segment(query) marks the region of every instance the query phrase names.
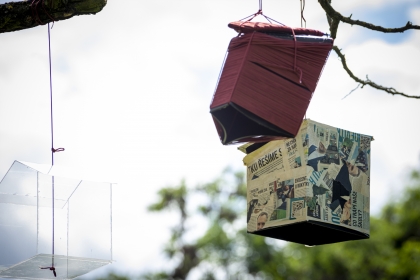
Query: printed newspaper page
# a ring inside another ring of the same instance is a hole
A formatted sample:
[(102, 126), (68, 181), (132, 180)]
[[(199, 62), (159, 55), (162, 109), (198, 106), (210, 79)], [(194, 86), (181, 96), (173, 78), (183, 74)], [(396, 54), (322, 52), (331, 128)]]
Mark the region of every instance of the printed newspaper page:
[(251, 153), (245, 156), (243, 160), (245, 165), (247, 166), (247, 180), (248, 182), (257, 178), (263, 175), (271, 172), (275, 170), (283, 171), (285, 170), (284, 159), (284, 153), (285, 149), (283, 140), (278, 140), (276, 141), (272, 141)]
[(306, 204), (308, 208), (308, 217), (311, 219), (320, 219), (326, 222), (350, 228), (365, 233), (369, 233), (369, 209), (370, 175), (370, 144), (372, 137), (321, 124), (310, 120), (307, 129), (308, 137), (308, 158), (307, 165), (312, 167), (313, 171), (309, 176), (310, 189), (306, 198)]
[(252, 232), (266, 228), (290, 223), (297, 219), (308, 219), (321, 221), (341, 226), (369, 234), (370, 161), (372, 137), (321, 124), (307, 119), (303, 124), (297, 137), (289, 139), (270, 142), (246, 156), (243, 161), (247, 167), (248, 199), (248, 231)]
[(369, 212), (369, 198), (360, 193), (356, 192), (352, 192), (350, 198), (351, 210), (346, 218), (349, 220), (351, 219), (351, 226), (357, 228), (361, 229), (361, 231), (369, 231), (370, 227)]
[(306, 193), (305, 189), (308, 185), (305, 166), (297, 169), (281, 172), (278, 171), (263, 175), (249, 182), (248, 183), (248, 211), (247, 230), (251, 232), (271, 227), (280, 225), (284, 222), (290, 223), (290, 220), (299, 219), (303, 219), (306, 214), (304, 198), (296, 197), (296, 193)]
[(248, 202), (247, 227), (247, 231), (251, 232), (262, 229), (268, 227), (269, 220), (275, 206), (276, 201), (275, 194), (275, 184), (273, 184), (274, 181), (270, 183), (271, 178), (264, 178), (264, 176), (255, 179), (248, 183), (247, 198)]
[(297, 168), (302, 166), (302, 161), (304, 157), (301, 138), (293, 138), (285, 140), (279, 140), (270, 142), (244, 157), (243, 161), (247, 168), (247, 181), (253, 180), (265, 174), (267, 174), (276, 170), (280, 172)]

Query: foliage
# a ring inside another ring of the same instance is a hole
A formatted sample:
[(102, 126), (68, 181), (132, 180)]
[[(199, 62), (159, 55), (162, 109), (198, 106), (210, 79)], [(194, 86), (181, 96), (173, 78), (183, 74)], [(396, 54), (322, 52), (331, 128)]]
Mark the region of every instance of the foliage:
[(113, 273), (111, 273), (105, 278), (99, 278), (96, 280), (129, 280), (129, 278), (125, 276), (120, 276)]
[[(166, 250), (167, 257), (175, 262), (176, 266), (165, 271), (141, 275), (139, 279), (151, 280), (168, 279), (187, 279), (194, 274), (194, 279), (274, 279), (341, 279), (345, 280), (360, 279), (420, 279), (420, 202), (420, 170), (413, 171), (409, 186), (403, 190), (404, 195), (400, 198), (396, 198), (383, 208), (381, 215), (371, 218), (371, 238), (367, 240), (351, 241), (313, 247), (309, 248), (299, 244), (291, 243), (284, 244), (276, 240), (246, 233), (245, 223), (246, 219), (246, 189), (243, 173), (226, 170), (221, 177), (209, 183), (190, 189), (182, 181), (179, 186), (164, 188), (158, 192), (159, 200), (149, 207), (150, 211), (161, 212), (169, 211), (178, 211), (180, 222), (172, 230), (172, 236), (167, 245)], [(202, 231), (202, 235), (196, 238), (187, 238), (187, 232), (194, 229), (190, 222), (199, 215), (208, 223)], [(107, 279), (123, 280), (128, 278), (113, 276)], [(196, 208), (190, 209), (189, 205), (196, 204), (200, 202)]]
[[(172, 229), (172, 235), (165, 251), (170, 259), (182, 258), (177, 267), (171, 272), (166, 272), (170, 279), (185, 279), (193, 268), (201, 267), (206, 279), (215, 279), (215, 271), (222, 273), (228, 277), (235, 271), (234, 267), (243, 260), (240, 247), (246, 245), (244, 237), (235, 236), (238, 231), (238, 221), (245, 216), (245, 208), (241, 205), (246, 205), (246, 187), (241, 173), (233, 173), (227, 170), (222, 177), (214, 181), (196, 188), (187, 192), (184, 181), (177, 187), (165, 188), (159, 191), (159, 201), (148, 208), (152, 211), (177, 210), (180, 215), (180, 223)], [(190, 217), (187, 212), (187, 201), (202, 200), (206, 201), (197, 207), (196, 212), (204, 216), (208, 221), (208, 227), (203, 236), (192, 242), (187, 242), (185, 237), (187, 221)]]

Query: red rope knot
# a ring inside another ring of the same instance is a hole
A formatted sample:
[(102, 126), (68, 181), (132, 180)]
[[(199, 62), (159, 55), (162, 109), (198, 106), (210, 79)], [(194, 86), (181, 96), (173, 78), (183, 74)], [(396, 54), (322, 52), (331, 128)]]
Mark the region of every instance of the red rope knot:
[(56, 273), (55, 268), (54, 266), (50, 267), (40, 267), (40, 269), (48, 269), (52, 271), (53, 271), (54, 276), (56, 277)]
[(52, 20), (53, 24), (54, 24), (55, 21), (53, 17), (46, 11), (45, 7), (44, 0), (32, 0), (30, 7), (31, 8), (32, 16), (35, 22), (36, 22), (41, 25), (45, 24), (41, 21), (41, 20), (39, 16), (38, 10), (38, 6), (41, 2), (41, 6), (45, 14)]
[(51, 148), (51, 151), (54, 153), (64, 151), (66, 150), (63, 148), (56, 148), (58, 149)]

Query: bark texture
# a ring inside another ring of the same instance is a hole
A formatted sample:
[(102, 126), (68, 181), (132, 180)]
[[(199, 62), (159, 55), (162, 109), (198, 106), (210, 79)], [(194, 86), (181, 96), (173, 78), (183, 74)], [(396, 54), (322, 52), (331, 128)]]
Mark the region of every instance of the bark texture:
[(30, 0), (26, 1), (5, 3), (0, 5), (0, 33), (11, 32), (34, 27), (56, 21), (65, 20), (77, 15), (84, 15), (95, 14), (101, 11), (107, 3), (107, 0)]

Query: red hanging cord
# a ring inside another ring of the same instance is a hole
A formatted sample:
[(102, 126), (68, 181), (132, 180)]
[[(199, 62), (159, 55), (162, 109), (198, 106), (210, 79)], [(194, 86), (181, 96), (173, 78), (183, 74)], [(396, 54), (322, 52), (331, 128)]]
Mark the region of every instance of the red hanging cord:
[(41, 21), (41, 20), (38, 13), (38, 5), (41, 4), (41, 6), (45, 14), (52, 20), (54, 26), (55, 19), (46, 11), (45, 6), (44, 0), (32, 0), (30, 7), (31, 9), (32, 16), (35, 22), (36, 22), (41, 25), (45, 24)]
[(51, 137), (51, 155), (52, 167), (54, 164), (54, 153), (63, 151), (66, 149), (62, 148), (58, 148), (56, 150), (54, 147), (54, 136), (53, 115), (53, 101), (52, 80), (52, 76), (51, 55), (51, 47), (50, 30), (50, 26), (48, 22), (48, 36), (49, 56), (49, 68), (50, 88), (50, 117)]
[[(51, 151), (52, 167), (54, 164), (54, 155), (53, 140), (53, 112), (52, 91), (52, 77), (51, 56), (51, 49), (50, 30), (50, 26), (48, 22), (48, 35), (49, 57), (49, 66), (50, 88), (50, 113), (51, 119), (50, 117), (51, 131), (51, 144), (52, 146)], [(55, 184), (54, 180), (54, 176), (52, 176), (52, 263), (50, 268), (49, 269), (53, 271), (55, 277), (56, 275), (54, 264), (54, 247), (55, 239), (54, 241), (55, 233), (54, 231), (55, 227), (55, 211), (54, 206), (55, 208), (54, 201), (55, 203), (54, 184)]]
[[(52, 95), (53, 97), (52, 84), (52, 76), (51, 53), (51, 43), (50, 28), (50, 24), (48, 23), (48, 39), (49, 61), (49, 70), (50, 92), (50, 115), (51, 137), (51, 157), (52, 167), (54, 164), (54, 153), (57, 152), (64, 151), (64, 148), (60, 148), (54, 149), (54, 141), (53, 118), (53, 102)], [(54, 194), (55, 189), (55, 185), (54, 176), (52, 176), (52, 234), (52, 258), (50, 267), (40, 267), (40, 269), (48, 269), (52, 271), (56, 278), (56, 272), (54, 264), (55, 244), (55, 192)], [(40, 0), (33, 0), (32, 4), (36, 2), (37, 6)], [(42, 0), (42, 5), (44, 1)]]

